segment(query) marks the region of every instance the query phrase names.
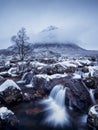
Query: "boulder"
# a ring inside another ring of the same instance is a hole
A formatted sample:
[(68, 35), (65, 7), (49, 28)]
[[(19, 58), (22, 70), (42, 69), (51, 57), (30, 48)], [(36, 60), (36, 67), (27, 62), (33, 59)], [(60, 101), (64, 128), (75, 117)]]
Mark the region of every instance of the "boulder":
[(8, 126), (14, 129), (14, 127), (16, 127), (17, 126), (19, 122), (15, 115), (14, 114), (11, 110), (7, 110), (9, 109), (5, 107), (0, 107), (0, 129), (2, 129), (6, 127), (7, 126)]
[(88, 125), (92, 127), (98, 128), (98, 105), (95, 105), (91, 107), (88, 114), (87, 121)]
[(21, 90), (17, 84), (12, 80), (8, 80), (10, 79), (6, 80), (2, 85), (1, 83), (0, 90), (0, 100), (3, 100), (6, 104), (10, 105), (11, 104), (15, 104), (21, 101), (22, 101), (22, 94)]
[(71, 73), (75, 72), (75, 67), (73, 66), (69, 66), (69, 67), (65, 65), (58, 63), (55, 64), (43, 66), (37, 69), (38, 71), (38, 73), (43, 74), (53, 75), (54, 74), (58, 74)]
[(89, 77), (84, 80), (84, 81), (87, 87), (93, 89), (97, 88), (96, 82), (95, 78), (91, 77)]
[(91, 101), (89, 93), (87, 89), (82, 82), (81, 79), (68, 79), (67, 81), (66, 79), (65, 86), (66, 87), (70, 88), (69, 89), (68, 91), (67, 89), (67, 97), (68, 101), (67, 102), (71, 101), (73, 107), (83, 112), (87, 112), (90, 105), (91, 105)]
[(16, 83), (21, 84), (30, 84), (31, 80), (32, 82), (33, 75), (32, 71), (28, 72), (23, 73), (21, 80), (20, 80)]
[(51, 90), (51, 88), (58, 84), (64, 84), (67, 78), (67, 74), (56, 74), (49, 76), (51, 75), (43, 74), (38, 74), (40, 75), (35, 75), (33, 78), (33, 84), (35, 88), (42, 88), (47, 90)]

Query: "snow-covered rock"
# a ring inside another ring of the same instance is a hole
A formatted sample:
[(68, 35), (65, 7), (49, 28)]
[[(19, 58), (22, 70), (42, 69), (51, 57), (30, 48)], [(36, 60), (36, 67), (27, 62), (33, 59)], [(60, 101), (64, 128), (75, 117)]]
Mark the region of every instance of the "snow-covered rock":
[(91, 107), (89, 111), (87, 119), (88, 125), (92, 126), (93, 127), (98, 128), (98, 105), (95, 105)]
[(14, 113), (6, 107), (1, 107), (0, 110), (0, 129), (5, 128), (7, 124), (8, 125), (11, 127), (13, 127), (14, 130), (14, 128), (19, 122)]
[(13, 67), (8, 70), (8, 74), (12, 76), (12, 77), (16, 77), (17, 75), (17, 68)]
[(81, 75), (76, 73), (73, 74), (73, 79), (81, 79)]
[(46, 74), (42, 74), (36, 75), (33, 77), (33, 83), (34, 87), (46, 89), (48, 90), (49, 88), (49, 90), (54, 86), (58, 84), (63, 84), (65, 81), (68, 75), (66, 73), (64, 74), (58, 74), (50, 75), (50, 76)]
[(5, 103), (9, 105), (10, 104), (14, 103), (14, 104), (22, 100), (22, 93), (20, 87), (12, 80), (8, 80), (10, 79), (6, 80), (2, 85), (1, 83), (0, 90), (0, 96), (1, 94), (0, 100), (3, 99)]
[(15, 115), (14, 114), (11, 110), (9, 110), (5, 107), (1, 107), (0, 110), (0, 118), (3, 120), (7, 118), (8, 118), (9, 114), (11, 115)]
[(21, 80), (17, 81), (18, 84), (30, 84), (32, 81), (33, 75), (32, 71), (28, 72), (25, 72), (22, 76)]
[(5, 81), (0, 87), (0, 92), (4, 91), (9, 88), (21, 90), (19, 86), (12, 80), (9, 79)]

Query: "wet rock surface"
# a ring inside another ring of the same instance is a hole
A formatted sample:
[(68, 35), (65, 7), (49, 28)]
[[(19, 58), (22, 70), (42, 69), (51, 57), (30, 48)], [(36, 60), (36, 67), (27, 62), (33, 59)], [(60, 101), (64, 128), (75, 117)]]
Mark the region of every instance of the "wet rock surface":
[(12, 80), (6, 80), (2, 85), (1, 83), (0, 90), (0, 99), (2, 103), (2, 100), (5, 104), (9, 105), (13, 104), (17, 104), (18, 102), (22, 101), (22, 91), (21, 90), (16, 83)]
[(91, 107), (88, 114), (87, 121), (88, 125), (91, 125), (89, 126), (94, 127), (98, 129), (98, 105), (95, 105)]
[(65, 86), (69, 88), (68, 90), (67, 97), (70, 101), (71, 99), (71, 102), (74, 108), (75, 107), (77, 109), (81, 110), (79, 111), (87, 112), (89, 107), (91, 103), (91, 100), (89, 94), (87, 90), (84, 86), (81, 80), (76, 80), (72, 79), (71, 81), (70, 79), (66, 81)]
[[(67, 87), (66, 93), (65, 104), (69, 109), (70, 106), (74, 109), (72, 110), (81, 113), (85, 113), (87, 114), (90, 107), (90, 106), (94, 104), (92, 103), (89, 91), (90, 89), (94, 89), (94, 96), (97, 104), (98, 102), (98, 87), (97, 89), (98, 80), (97, 76), (95, 76), (94, 72), (97, 68), (94, 63), (93, 65), (92, 62), (94, 61), (89, 61), (88, 59), (86, 63), (85, 59), (83, 62), (80, 58), (79, 60), (74, 59), (70, 62), (69, 60), (63, 61), (48, 60), (46, 59), (47, 60), (32, 61), (27, 62), (27, 61), (23, 62), (17, 61), (17, 63), (14, 62), (12, 65), (12, 62), (7, 71), (12, 67), (14, 66), (16, 70), (14, 74), (17, 74), (16, 78), (10, 75), (5, 75), (9, 73), (8, 72), (2, 75), (0, 78), (0, 84), (3, 89), (5, 85), (2, 86), (3, 83), (7, 81), (7, 79), (12, 80), (19, 88), (12, 86), (14, 85), (9, 83), (7, 84), (7, 88), (3, 90), (1, 88), (0, 93), (0, 107), (5, 106), (10, 107), (8, 108), (16, 107), (16, 110), (12, 109), (17, 112), (16, 113), (14, 113), (18, 115), (17, 108), (19, 105), (26, 104), (25, 106), (32, 102), (34, 102), (33, 103), (29, 109), (29, 105), (25, 111), (23, 106), (22, 108), (24, 112), (23, 111), (23, 116), (24, 118), (26, 114), (28, 118), (31, 118), (33, 114), (34, 117), (37, 113), (38, 116), (42, 109), (39, 106), (32, 108), (35, 104), (39, 102), (40, 100), (45, 99), (48, 97), (52, 89), (57, 85), (63, 85), (65, 89)], [(16, 117), (10, 117), (9, 115), (7, 121), (3, 122), (2, 122), (0, 118), (1, 123), (0, 121), (1, 126), (4, 126), (4, 124), (8, 124), (7, 122), (12, 122), (13, 123), (9, 123), (10, 127), (14, 122), (18, 122), (17, 121)], [(90, 118), (91, 119), (90, 115), (88, 113), (88, 123)], [(91, 123), (89, 123), (96, 127), (97, 125)], [(25, 81), (23, 83), (21, 82), (19, 83), (18, 81), (23, 81), (21, 80)], [(98, 123), (98, 120), (96, 120), (96, 124)], [(90, 65), (90, 70), (89, 68)]]
[(0, 129), (5, 129), (7, 125), (8, 126), (11, 126), (9, 127), (14, 129), (16, 126), (17, 128), (17, 126), (19, 122), (19, 121), (12, 111), (7, 109), (6, 107), (0, 107)]
[(67, 79), (67, 75), (66, 74), (64, 75), (50, 75), (52, 76), (46, 75), (37, 75), (33, 77), (33, 83), (35, 88), (41, 88), (48, 91), (49, 90), (50, 91), (55, 85), (60, 84), (64, 84), (65, 83)]

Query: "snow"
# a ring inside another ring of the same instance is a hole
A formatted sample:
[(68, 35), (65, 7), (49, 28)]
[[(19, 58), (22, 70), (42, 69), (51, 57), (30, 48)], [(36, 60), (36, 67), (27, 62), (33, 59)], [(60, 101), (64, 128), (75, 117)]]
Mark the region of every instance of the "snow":
[(12, 80), (9, 79), (5, 81), (0, 87), (0, 92), (4, 91), (9, 87), (13, 87), (13, 89), (16, 88), (19, 90), (21, 90), (17, 84)]
[(83, 66), (82, 65), (79, 60), (75, 60), (74, 62), (79, 66)]
[(5, 66), (10, 66), (10, 61), (8, 60), (5, 64)]
[(33, 65), (31, 66), (36, 67), (41, 67), (46, 66), (46, 64), (38, 62), (39, 61), (35, 61), (30, 63)]
[(8, 74), (12, 76), (13, 77), (18, 75), (14, 74), (16, 73), (17, 69), (14, 67), (13, 67), (8, 70)]
[(91, 113), (95, 115), (98, 115), (98, 105), (95, 105), (91, 107), (89, 113), (90, 114)]
[(9, 73), (6, 71), (2, 71), (4, 72), (0, 72), (0, 75), (4, 75)]
[(33, 88), (33, 84), (30, 83), (30, 84), (25, 85), (25, 87), (29, 88)]
[(64, 68), (69, 67), (75, 67), (76, 69), (77, 65), (76, 64), (69, 61), (66, 61), (58, 63), (64, 67)]
[(25, 80), (21, 80), (17, 81), (17, 84), (24, 84), (25, 82)]
[(82, 64), (85, 64), (90, 65), (91, 63), (92, 62), (87, 59), (83, 59), (78, 61)]
[(27, 63), (24, 61), (20, 61), (22, 62), (18, 62), (18, 65), (22, 65)]
[(54, 74), (50, 76), (46, 74), (41, 74), (35, 75), (39, 78), (44, 78), (48, 81), (52, 80), (50, 79), (58, 78), (62, 78), (68, 76), (66, 73), (64, 74)]
[(73, 79), (81, 79), (81, 75), (80, 75), (76, 73), (73, 74)]
[(7, 118), (9, 114), (14, 115), (14, 113), (10, 110), (9, 110), (5, 107), (1, 107), (0, 110), (0, 116), (2, 120), (6, 119)]
[(98, 66), (88, 66), (89, 72), (93, 78), (93, 76), (95, 75), (93, 74), (98, 75)]
[(25, 96), (28, 96), (28, 93), (24, 93)]
[(64, 74), (54, 74), (50, 76), (50, 79), (57, 78), (62, 78), (68, 76), (66, 73)]

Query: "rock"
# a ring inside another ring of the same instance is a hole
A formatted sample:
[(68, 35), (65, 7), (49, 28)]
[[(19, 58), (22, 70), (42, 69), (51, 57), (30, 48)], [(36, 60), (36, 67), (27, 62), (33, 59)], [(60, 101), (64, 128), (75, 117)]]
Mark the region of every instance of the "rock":
[(66, 74), (55, 74), (50, 76), (46, 74), (41, 74), (39, 75), (35, 75), (33, 78), (33, 84), (35, 88), (43, 88), (45, 90), (52, 90), (50, 89), (56, 85), (62, 83), (60, 84), (64, 84), (68, 75)]
[(18, 75), (17, 76), (18, 72), (17, 74), (17, 68), (16, 67), (12, 67), (8, 70), (8, 74), (12, 77), (17, 77)]
[(0, 82), (4, 80), (4, 79), (1, 75), (0, 78)]
[(23, 98), (24, 101), (27, 102), (29, 102), (32, 98), (33, 100), (33, 95), (29, 93), (24, 93)]
[(94, 91), (94, 95), (96, 100), (98, 100), (98, 89), (97, 87)]
[(82, 72), (86, 73), (90, 72), (89, 71), (88, 67), (83, 67), (82, 70)]
[(32, 82), (33, 75), (32, 71), (28, 72), (23, 73), (21, 80), (16, 83), (20, 84), (30, 84), (31, 80)]
[(17, 63), (17, 69), (20, 74), (24, 73), (28, 71), (31, 71), (32, 69), (32, 65), (28, 60), (27, 62), (25, 61), (23, 62), (21, 61)]
[(84, 80), (84, 81), (87, 87), (93, 89), (97, 88), (97, 87), (96, 83), (95, 78), (91, 77), (87, 78)]
[(9, 105), (18, 103), (18, 102), (22, 101), (22, 94), (21, 90), (17, 84), (12, 80), (6, 80), (0, 87), (0, 100), (3, 99), (5, 103)]
[(57, 59), (51, 58), (43, 58), (38, 60), (42, 63), (48, 64), (52, 64), (57, 62)]
[(0, 110), (0, 129), (7, 127), (5, 126), (7, 125), (14, 128), (15, 127), (18, 125), (19, 121), (11, 110), (9, 110), (5, 107), (1, 107)]
[(37, 73), (42, 74), (46, 74), (50, 75), (57, 74), (72, 73), (75, 72), (75, 67), (73, 66), (69, 66), (69, 67), (65, 65), (59, 64), (61, 63), (55, 63), (57, 64), (47, 65), (42, 67), (38, 69), (39, 72)]
[(10, 76), (10, 74), (6, 71), (2, 72), (0, 72), (0, 76), (4, 77), (5, 78), (11, 77)]
[(90, 96), (88, 91), (85, 87), (81, 81), (81, 79), (68, 79), (67, 81), (66, 79), (65, 86), (66, 87), (70, 88), (69, 89), (68, 91), (67, 89), (67, 94), (68, 104), (70, 100), (72, 104), (74, 108), (75, 108), (83, 112), (87, 112), (90, 105), (91, 105), (91, 101)]
[(87, 121), (88, 125), (92, 127), (98, 128), (98, 105), (95, 105), (91, 107), (88, 114)]
[(35, 109), (30, 109), (26, 110), (26, 112), (25, 113), (30, 116), (37, 114), (43, 110), (40, 108), (33, 108)]

